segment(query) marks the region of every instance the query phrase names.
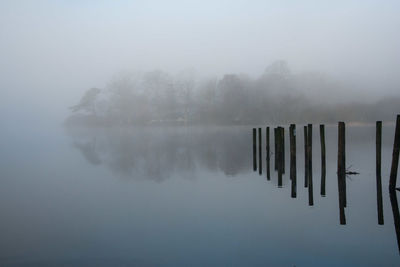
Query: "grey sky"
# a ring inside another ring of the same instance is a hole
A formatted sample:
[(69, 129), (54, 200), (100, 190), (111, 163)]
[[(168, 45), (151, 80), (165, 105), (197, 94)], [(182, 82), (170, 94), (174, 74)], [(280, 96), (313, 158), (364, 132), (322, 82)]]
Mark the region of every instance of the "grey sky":
[(2, 0), (0, 4), (0, 113), (9, 113), (17, 110), (16, 106), (23, 102), (26, 109), (38, 113), (65, 113), (65, 107), (74, 102), (87, 87), (102, 86), (116, 73), (122, 70), (145, 70), (160, 69), (174, 73), (186, 68), (194, 68), (202, 75), (245, 72), (253, 76), (261, 74), (269, 63), (277, 59), (286, 59), (295, 72), (314, 71), (326, 73), (340, 79), (350, 79), (365, 86), (366, 90), (373, 95), (395, 93), (400, 83), (400, 1), (194, 1), (10, 1)]

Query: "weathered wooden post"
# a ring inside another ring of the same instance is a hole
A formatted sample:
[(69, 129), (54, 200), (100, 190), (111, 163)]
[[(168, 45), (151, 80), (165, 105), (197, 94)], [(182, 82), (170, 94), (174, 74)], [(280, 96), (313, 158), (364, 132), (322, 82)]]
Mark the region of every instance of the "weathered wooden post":
[(291, 196), (292, 198), (296, 198), (297, 193), (296, 186), (296, 178), (297, 180), (296, 173), (296, 128), (295, 124), (291, 124), (289, 129), (290, 137), (290, 167), (291, 187)]
[(262, 128), (258, 128), (258, 133), (259, 137), (258, 139), (259, 143), (258, 147), (259, 151), (259, 173), (261, 176), (262, 172)]
[(344, 146), (344, 133), (343, 128), (345, 127), (344, 122), (339, 122), (338, 125), (338, 162), (337, 173), (340, 174), (340, 178), (341, 178), (340, 182), (342, 183), (342, 178), (344, 178), (345, 174), (345, 164), (344, 153), (345, 155)]
[(270, 180), (270, 127), (266, 127), (266, 160), (267, 164), (266, 168), (267, 174), (267, 180)]
[(393, 148), (392, 160), (391, 171), (390, 175), (389, 188), (394, 189), (395, 189), (397, 180), (397, 175), (399, 158), (400, 140), (400, 115), (397, 115), (396, 125), (394, 141)]
[(343, 202), (344, 207), (348, 206), (347, 205), (346, 181), (346, 159), (345, 154), (346, 156), (345, 147), (345, 123), (343, 122), (339, 122), (338, 125), (338, 173), (340, 173), (340, 180), (339, 180), (341, 188), (341, 194)]
[(321, 154), (321, 190), (320, 192), (321, 196), (326, 196), (326, 157), (325, 138), (325, 127), (322, 123), (320, 126), (320, 134)]
[(256, 151), (257, 148), (256, 143), (256, 128), (253, 128), (253, 170), (255, 171), (257, 170), (257, 166)]
[(304, 175), (305, 173), (304, 180), (304, 187), (308, 187), (308, 157), (307, 146), (308, 148), (307, 141), (308, 140), (307, 133), (307, 126), (304, 126)]
[(307, 148), (308, 154), (308, 183), (309, 201), (309, 206), (313, 206), (314, 205), (313, 196), (313, 186), (312, 167), (312, 124), (308, 124), (307, 135), (308, 141), (307, 139), (308, 150)]
[(381, 149), (382, 139), (381, 141), (382, 135), (382, 122), (377, 120), (376, 125), (376, 175), (377, 197), (377, 203), (378, 219), (378, 223), (380, 225), (384, 225), (383, 207), (382, 191), (381, 172)]
[(277, 158), (278, 164), (277, 162), (278, 176), (278, 187), (282, 187), (282, 140), (281, 127), (278, 127), (277, 132), (277, 136), (278, 140), (277, 145)]
[(391, 188), (389, 190), (390, 198), (392, 209), (394, 221), (395, 231), (396, 233), (398, 248), (400, 254), (400, 217), (398, 203), (395, 189)]
[(284, 127), (281, 127), (281, 144), (282, 148), (281, 151), (282, 155), (281, 153), (282, 161), (282, 172), (284, 175), (285, 171), (285, 131)]
[(343, 188), (344, 196), (343, 194), (344, 203), (344, 207), (347, 207), (347, 191), (346, 172), (346, 132), (345, 124), (343, 121), (342, 133), (343, 131), (342, 135), (343, 143), (342, 141), (343, 149), (343, 178), (342, 180), (343, 184)]
[(345, 133), (343, 129), (345, 128), (344, 122), (339, 122), (338, 125), (338, 165), (337, 169), (338, 183), (339, 201), (340, 219), (340, 224), (346, 224), (346, 220), (344, 210), (345, 205), (345, 201), (344, 197), (345, 197), (344, 185), (346, 172), (345, 168), (344, 155), (344, 135)]
[(278, 127), (274, 128), (274, 144), (275, 142), (274, 147), (275, 145), (274, 154), (274, 166), (276, 172), (278, 169), (278, 140), (277, 141), (278, 135), (278, 128), (276, 128)]

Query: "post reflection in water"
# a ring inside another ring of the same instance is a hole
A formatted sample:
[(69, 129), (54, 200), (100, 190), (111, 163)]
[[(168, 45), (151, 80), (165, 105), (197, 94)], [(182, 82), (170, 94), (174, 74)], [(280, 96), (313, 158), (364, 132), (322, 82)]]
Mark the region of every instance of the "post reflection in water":
[(397, 199), (396, 190), (391, 189), (389, 190), (391, 205), (393, 214), (394, 224), (397, 240), (398, 249), (400, 254), (400, 217), (398, 203)]

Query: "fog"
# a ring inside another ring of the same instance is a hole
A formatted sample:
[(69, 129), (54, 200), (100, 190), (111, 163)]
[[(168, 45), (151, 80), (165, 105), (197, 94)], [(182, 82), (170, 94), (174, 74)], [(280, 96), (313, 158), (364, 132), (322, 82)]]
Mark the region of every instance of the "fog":
[[(396, 114), (400, 114), (400, 1), (353, 0), (254, 1), (54, 0), (0, 0), (0, 266), (340, 266), (400, 266), (400, 217), (397, 200), (387, 189), (396, 167), (395, 126)], [(382, 119), (382, 140), (374, 123)], [(344, 121), (347, 129), (338, 131), (337, 121)], [(288, 123), (297, 125), (295, 131), (288, 129)], [(285, 133), (273, 131), (278, 124)], [(384, 224), (380, 224), (381, 205)], [(341, 224), (345, 214), (347, 225)]]
[[(400, 5), (399, 1), (286, 1), (200, 1), (9, 1), (0, 1), (0, 118), (4, 126), (12, 126), (16, 124), (38, 125), (42, 123), (60, 123), (70, 114), (69, 107), (77, 102), (87, 89), (94, 87), (105, 88), (117, 74), (129, 72), (160, 70), (175, 76), (183, 70), (192, 69), (198, 81), (212, 77), (223, 78), (225, 74), (247, 74), (251, 80), (262, 76), (267, 66), (278, 60), (286, 60), (293, 74), (300, 75), (310, 73), (322, 75), (337, 85), (337, 93), (327, 92), (327, 96), (335, 95), (335, 102), (374, 101), (397, 94), (400, 83), (400, 41), (398, 12)], [(319, 91), (317, 100), (324, 100), (324, 91)]]

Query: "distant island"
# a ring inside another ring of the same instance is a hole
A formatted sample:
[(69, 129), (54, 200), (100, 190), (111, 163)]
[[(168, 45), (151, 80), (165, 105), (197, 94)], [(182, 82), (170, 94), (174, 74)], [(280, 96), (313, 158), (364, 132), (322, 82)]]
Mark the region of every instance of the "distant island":
[(227, 74), (220, 78), (212, 78), (199, 81), (195, 80), (193, 72), (187, 71), (175, 76), (162, 71), (138, 72), (121, 75), (113, 79), (104, 89), (94, 88), (88, 89), (77, 104), (70, 107), (71, 114), (66, 120), (66, 124), (70, 126), (88, 126), (167, 125), (230, 125), (300, 123), (318, 122), (333, 123), (342, 120), (349, 122), (364, 123), (373, 122), (377, 120), (393, 120), (396, 114), (400, 113), (400, 97), (395, 97), (379, 99), (371, 103), (352, 101), (329, 101), (322, 102), (313, 100), (310, 96), (313, 92), (329, 92), (331, 96), (340, 87), (341, 93), (347, 89), (321, 74), (293, 74), (285, 61), (277, 61), (270, 65), (260, 77), (253, 79), (243, 74)]

